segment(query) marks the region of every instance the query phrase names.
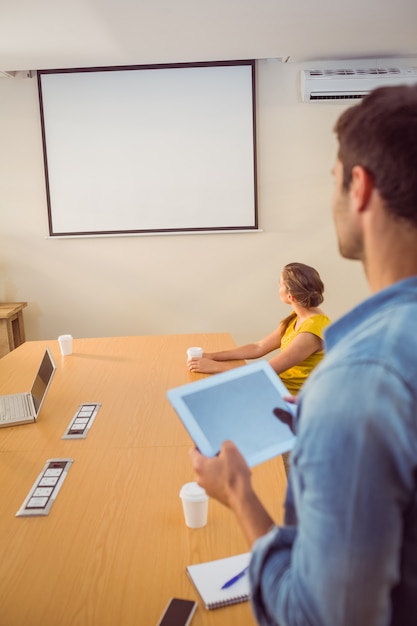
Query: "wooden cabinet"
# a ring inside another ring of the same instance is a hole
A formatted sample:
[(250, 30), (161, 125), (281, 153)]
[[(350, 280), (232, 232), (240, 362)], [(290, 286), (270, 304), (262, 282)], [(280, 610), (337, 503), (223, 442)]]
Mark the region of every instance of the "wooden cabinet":
[(25, 342), (25, 336), (23, 316), (22, 310), (27, 306), (27, 302), (17, 302), (13, 303), (0, 303), (0, 358)]

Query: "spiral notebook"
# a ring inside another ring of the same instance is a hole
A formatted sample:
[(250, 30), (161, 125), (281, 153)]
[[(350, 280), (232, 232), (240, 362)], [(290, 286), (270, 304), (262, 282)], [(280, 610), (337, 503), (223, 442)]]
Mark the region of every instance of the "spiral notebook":
[(249, 564), (251, 553), (249, 552), (225, 558), (188, 566), (187, 572), (195, 586), (204, 604), (206, 609), (213, 609), (249, 600), (249, 579), (247, 573), (239, 578), (236, 582), (229, 587), (222, 590), (222, 587), (225, 583), (247, 568)]

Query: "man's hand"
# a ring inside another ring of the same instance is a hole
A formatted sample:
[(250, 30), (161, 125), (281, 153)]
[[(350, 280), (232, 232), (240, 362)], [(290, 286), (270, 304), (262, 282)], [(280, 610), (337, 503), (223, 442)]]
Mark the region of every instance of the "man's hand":
[(223, 443), (219, 456), (209, 458), (204, 456), (196, 449), (190, 450), (191, 461), (197, 477), (198, 484), (204, 488), (208, 495), (218, 500), (229, 508), (233, 508), (233, 504), (237, 494), (250, 488), (251, 472), (243, 457), (235, 445), (230, 440)]
[(291, 413), (290, 412), (280, 408), (275, 408), (273, 411), (274, 415), (283, 423), (287, 425), (294, 434), (295, 434), (293, 422), (293, 417)]
[(251, 471), (242, 455), (232, 442), (226, 440), (223, 444), (219, 455), (213, 458), (204, 457), (196, 448), (190, 451), (191, 461), (196, 474), (198, 484), (204, 488), (209, 496), (216, 499), (233, 511), (247, 539), (250, 546), (270, 529), (273, 524), (273, 520), (266, 511), (253, 490), (251, 483)]

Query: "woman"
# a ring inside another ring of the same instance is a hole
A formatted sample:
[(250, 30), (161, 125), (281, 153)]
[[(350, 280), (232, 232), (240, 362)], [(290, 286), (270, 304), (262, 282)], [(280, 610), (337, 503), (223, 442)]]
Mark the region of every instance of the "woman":
[(283, 269), (280, 280), (279, 291), (281, 300), (291, 306), (293, 310), (289, 316), (282, 320), (277, 329), (266, 337), (254, 343), (215, 353), (204, 353), (201, 358), (192, 358), (188, 360), (188, 367), (190, 371), (210, 374), (222, 372), (235, 367), (230, 361), (261, 358), (280, 347), (280, 353), (270, 360), (270, 364), (292, 394), (297, 394), (310, 373), (323, 357), (323, 330), (331, 321), (319, 307), (323, 300), (324, 286), (316, 269), (301, 263), (289, 263)]

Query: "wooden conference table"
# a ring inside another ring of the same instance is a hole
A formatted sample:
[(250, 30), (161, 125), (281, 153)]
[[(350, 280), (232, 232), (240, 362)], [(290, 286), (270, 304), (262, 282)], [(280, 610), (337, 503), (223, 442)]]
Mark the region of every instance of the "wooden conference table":
[[(205, 609), (185, 570), (188, 564), (224, 557), (249, 550), (245, 540), (231, 512), (215, 501), (210, 501), (207, 527), (192, 530), (185, 526), (179, 495), (181, 484), (195, 479), (188, 457), (191, 440), (166, 398), (166, 389), (196, 380), (202, 376), (187, 371), (185, 351), (191, 345), (202, 345), (209, 351), (231, 348), (234, 344), (228, 334), (127, 337), (74, 340), (73, 355), (61, 357), (57, 340), (27, 342), (0, 360), (0, 394), (29, 390), (45, 347), (49, 346), (57, 365), (57, 370), (37, 423), (0, 429), (0, 625), (10, 626), (154, 626), (171, 596), (194, 599), (200, 603), (192, 621), (193, 626), (252, 626), (255, 622), (248, 602), (211, 611)], [(17, 512), (49, 458), (70, 458), (74, 461), (47, 517), (15, 517)], [(254, 486), (274, 519), (281, 521), (286, 478), (281, 457), (253, 468)], [(80, 403), (102, 403), (86, 439), (61, 440)]]

